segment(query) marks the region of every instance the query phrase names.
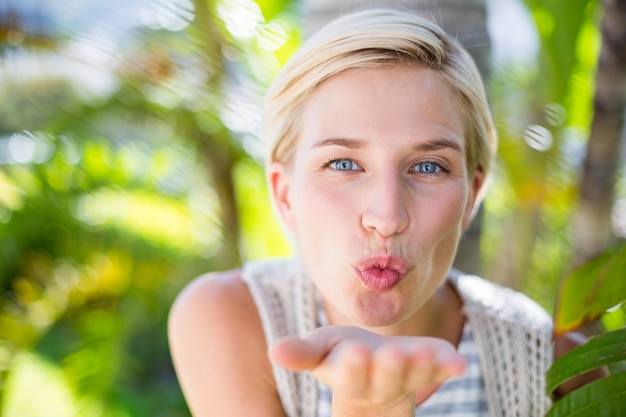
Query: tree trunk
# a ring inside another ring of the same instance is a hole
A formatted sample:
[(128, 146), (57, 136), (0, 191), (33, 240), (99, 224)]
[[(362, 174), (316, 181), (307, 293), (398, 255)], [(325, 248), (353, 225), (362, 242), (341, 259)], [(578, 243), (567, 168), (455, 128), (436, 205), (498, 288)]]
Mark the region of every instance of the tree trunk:
[[(220, 208), (220, 221), (222, 232), (222, 246), (219, 252), (214, 258), (213, 269), (225, 269), (240, 266), (241, 258), (239, 247), (240, 233), (240, 221), (237, 209), (233, 171), (238, 157), (234, 147), (230, 145), (233, 141), (227, 130), (218, 133), (214, 136), (206, 134), (200, 129), (195, 126), (193, 130), (189, 132), (189, 136), (198, 143), (199, 148), (203, 150), (203, 158), (207, 161), (205, 164), (210, 181), (217, 194)], [(199, 36), (199, 40), (204, 46), (205, 53), (203, 57), (207, 69), (211, 69), (212, 76), (208, 77), (206, 82), (208, 91), (221, 92), (224, 72), (223, 64), (222, 37), (213, 23), (218, 19), (212, 15), (212, 9), (207, 1), (201, 0), (194, 0), (194, 6), (196, 14), (194, 23)]]
[(621, 157), (622, 135), (624, 131), (624, 116), (626, 108), (626, 0), (604, 0), (604, 16), (602, 22), (602, 42), (596, 78), (596, 88), (594, 104), (594, 113), (581, 182), (579, 206), (574, 221), (574, 266), (582, 263), (608, 247), (614, 239), (612, 231), (611, 215), (615, 194), (615, 185)]
[(238, 212), (233, 173), (237, 159), (236, 155), (224, 142), (212, 137), (204, 137), (199, 142), (203, 152), (203, 156), (207, 161), (211, 183), (218, 197), (220, 209), (220, 220), (222, 232), (222, 244), (220, 250), (215, 257), (214, 264), (215, 269), (226, 269), (240, 266), (241, 258), (239, 246), (240, 226), (240, 220)]
[[(307, 37), (331, 20), (343, 14), (360, 9), (374, 7), (391, 7), (398, 8), (413, 12), (436, 22), (451, 36), (457, 39), (468, 51), (473, 57), (487, 85), (490, 73), (490, 40), (487, 28), (487, 15), (486, 0), (341, 0), (303, 0), (304, 30)], [(483, 210), (479, 209), (474, 221), (461, 240), (454, 266), (466, 273), (481, 274), (480, 249), (480, 242)]]

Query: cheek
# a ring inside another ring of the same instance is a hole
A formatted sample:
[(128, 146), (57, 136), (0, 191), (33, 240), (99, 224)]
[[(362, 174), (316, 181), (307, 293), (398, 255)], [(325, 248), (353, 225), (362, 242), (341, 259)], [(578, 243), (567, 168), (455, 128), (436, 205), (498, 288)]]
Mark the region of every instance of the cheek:
[(311, 181), (301, 181), (297, 186), (298, 192), (294, 201), (294, 212), (297, 224), (308, 229), (330, 229), (335, 228), (339, 225), (345, 226), (350, 223), (350, 219), (357, 216), (357, 206), (355, 201), (349, 190), (342, 189), (330, 184), (326, 184), (322, 181)]
[(460, 225), (463, 223), (465, 216), (467, 204), (467, 192), (464, 190), (459, 190), (459, 192), (449, 196), (446, 210), (451, 220), (456, 224)]
[(327, 188), (309, 183), (301, 183), (297, 197), (294, 202), (295, 226), (295, 234), (299, 255), (305, 267), (309, 272), (314, 283), (326, 297), (330, 297), (337, 292), (342, 292), (337, 277), (346, 275), (345, 264), (345, 258), (350, 246), (356, 242), (352, 225), (354, 221), (350, 219), (357, 215), (355, 207), (348, 204), (349, 199), (332, 192)]
[(346, 193), (338, 192), (334, 187), (328, 187), (313, 181), (303, 182), (297, 185), (298, 192), (294, 199), (294, 231), (300, 254), (309, 267), (330, 269), (332, 265), (340, 265), (341, 258), (357, 240), (354, 235), (359, 231), (355, 226), (358, 214), (357, 206)]
[(424, 244), (430, 241), (433, 245), (432, 249), (438, 248), (442, 245), (446, 248), (444, 251), (454, 252), (454, 246), (457, 245), (463, 230), (465, 220), (466, 194), (460, 189), (454, 190), (450, 189), (448, 190), (442, 190), (437, 197), (429, 201), (424, 199), (420, 204), (419, 212), (414, 213), (414, 227), (413, 232), (414, 236), (421, 235), (420, 241)]

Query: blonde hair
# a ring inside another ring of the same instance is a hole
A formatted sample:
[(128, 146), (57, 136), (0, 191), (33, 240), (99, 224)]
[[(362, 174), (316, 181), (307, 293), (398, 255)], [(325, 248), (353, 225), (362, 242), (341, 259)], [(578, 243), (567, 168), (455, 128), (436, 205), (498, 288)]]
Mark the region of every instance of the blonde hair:
[(465, 126), (465, 141), (467, 170), (471, 174), (477, 169), (488, 175), (497, 146), (497, 140), (481, 77), (472, 58), (461, 46), (447, 36), (441, 28), (432, 22), (411, 13), (390, 9), (369, 9), (344, 16), (330, 23), (312, 36), (290, 60), (278, 75), (268, 91), (264, 118), (266, 135), (269, 145), (269, 162), (291, 163), (297, 142), (299, 121), (308, 98), (317, 86), (325, 80), (341, 72), (352, 68), (386, 66), (413, 63), (425, 65), (437, 73), (458, 97), (458, 104)]

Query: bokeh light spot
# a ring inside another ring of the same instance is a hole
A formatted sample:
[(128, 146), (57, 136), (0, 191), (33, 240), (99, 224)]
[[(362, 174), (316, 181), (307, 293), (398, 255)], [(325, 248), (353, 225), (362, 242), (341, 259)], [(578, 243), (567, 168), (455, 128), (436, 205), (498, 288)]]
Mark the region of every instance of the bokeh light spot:
[(275, 51), (284, 45), (287, 39), (287, 31), (279, 22), (271, 22), (265, 25), (262, 25), (257, 36), (257, 42), (261, 48), (267, 51)]
[(553, 137), (551, 132), (547, 129), (540, 125), (535, 124), (528, 126), (524, 132), (524, 139), (528, 146), (534, 149), (542, 152), (546, 151), (551, 148), (553, 141)]

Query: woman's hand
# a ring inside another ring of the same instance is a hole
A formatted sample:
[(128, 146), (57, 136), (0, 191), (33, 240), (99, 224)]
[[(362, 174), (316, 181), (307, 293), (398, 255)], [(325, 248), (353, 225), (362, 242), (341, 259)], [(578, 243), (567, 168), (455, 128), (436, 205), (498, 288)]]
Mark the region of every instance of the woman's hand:
[(454, 375), (460, 374), (465, 369), (465, 361), (447, 341), (435, 338), (402, 336), (386, 337), (352, 326), (327, 326), (315, 330), (304, 338), (290, 337), (281, 339), (271, 350), (271, 357), (277, 363), (295, 371), (309, 371), (333, 390), (333, 415), (352, 415), (336, 413), (338, 409), (349, 410), (360, 415), (377, 415), (396, 416), (413, 415), (415, 406), (428, 398), (442, 382)]

